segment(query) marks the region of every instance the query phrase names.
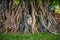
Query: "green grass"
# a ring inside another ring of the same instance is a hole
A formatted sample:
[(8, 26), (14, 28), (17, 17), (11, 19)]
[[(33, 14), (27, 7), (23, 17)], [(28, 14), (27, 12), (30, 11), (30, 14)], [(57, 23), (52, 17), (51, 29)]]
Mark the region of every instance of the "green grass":
[(60, 40), (60, 36), (58, 35), (54, 35), (47, 32), (43, 33), (39, 33), (31, 34), (23, 34), (22, 33), (20, 34), (11, 33), (13, 34), (10, 33), (8, 34), (4, 34), (0, 33), (0, 40)]

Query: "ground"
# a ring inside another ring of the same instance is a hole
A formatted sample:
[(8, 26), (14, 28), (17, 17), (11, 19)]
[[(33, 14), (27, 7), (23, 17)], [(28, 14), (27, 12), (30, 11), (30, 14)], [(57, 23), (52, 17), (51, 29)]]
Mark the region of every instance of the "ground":
[(17, 34), (13, 33), (11, 34), (12, 33), (6, 34), (4, 34), (0, 33), (0, 40), (60, 40), (60, 36), (58, 35), (54, 35), (47, 32), (43, 33), (39, 33), (31, 34), (21, 34), (23, 33)]

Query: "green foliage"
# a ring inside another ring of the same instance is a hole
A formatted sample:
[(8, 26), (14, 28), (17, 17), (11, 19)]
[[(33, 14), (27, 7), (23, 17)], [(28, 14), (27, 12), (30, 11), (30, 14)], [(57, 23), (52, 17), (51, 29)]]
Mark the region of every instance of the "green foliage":
[(39, 3), (42, 4), (42, 0), (39, 0)]
[(60, 6), (59, 8), (60, 4), (60, 0), (49, 0), (49, 7), (54, 9), (55, 11), (55, 13), (60, 14)]
[(49, 0), (50, 4), (56, 4), (54, 5), (60, 4), (60, 0)]
[(19, 5), (20, 1), (21, 0), (13, 0), (13, 2), (15, 5)]
[(55, 13), (60, 14), (60, 9), (59, 5), (55, 5)]
[(38, 0), (38, 3), (41, 4), (42, 4), (42, 1), (44, 0)]
[(54, 2), (53, 3), (57, 5), (58, 4), (60, 4), (60, 0), (54, 0)]

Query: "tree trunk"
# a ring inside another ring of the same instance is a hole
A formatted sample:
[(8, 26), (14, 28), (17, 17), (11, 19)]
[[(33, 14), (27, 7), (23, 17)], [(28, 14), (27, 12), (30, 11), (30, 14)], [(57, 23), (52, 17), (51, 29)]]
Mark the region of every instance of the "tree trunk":
[[(45, 0), (41, 4), (38, 4), (37, 0), (21, 0), (21, 3), (18, 6), (14, 5), (14, 3), (12, 2), (12, 0), (10, 0), (10, 2), (9, 2), (9, 7), (7, 8), (7, 4), (5, 3), (5, 5), (2, 5), (3, 6), (3, 8), (5, 7), (5, 9), (1, 9), (2, 7), (0, 8), (1, 10), (0, 13), (3, 13), (0, 19), (0, 24), (4, 24), (6, 26), (6, 34), (8, 31), (16, 32), (19, 31), (19, 27), (21, 29), (22, 32), (27, 33), (27, 32), (29, 33), (32, 32), (34, 34), (34, 32), (38, 32), (38, 30), (37, 28), (36, 25), (38, 22), (40, 29), (42, 32), (46, 30), (48, 30), (50, 32), (54, 34), (56, 34), (56, 28), (55, 27), (56, 27), (56, 23), (52, 15), (51, 15), (51, 13), (49, 12), (48, 5), (49, 5), (49, 0)], [(22, 23), (20, 24), (21, 20), (22, 20)], [(3, 20), (2, 22), (1, 20)], [(36, 17), (38, 17), (36, 18)], [(5, 21), (3, 22), (3, 21)], [(11, 30), (10, 29), (11, 28)], [(1, 25), (0, 26), (1, 26)]]

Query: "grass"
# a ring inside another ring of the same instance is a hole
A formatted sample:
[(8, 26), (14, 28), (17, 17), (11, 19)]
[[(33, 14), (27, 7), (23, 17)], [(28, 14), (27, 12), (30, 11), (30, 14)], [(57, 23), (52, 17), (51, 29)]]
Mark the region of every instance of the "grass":
[(11, 33), (4, 35), (6, 34), (0, 33), (0, 40), (60, 40), (60, 36), (58, 35), (54, 35), (47, 32), (43, 33), (39, 33), (31, 34), (24, 34), (20, 33), (22, 34), (18, 34), (12, 33), (11, 35)]

